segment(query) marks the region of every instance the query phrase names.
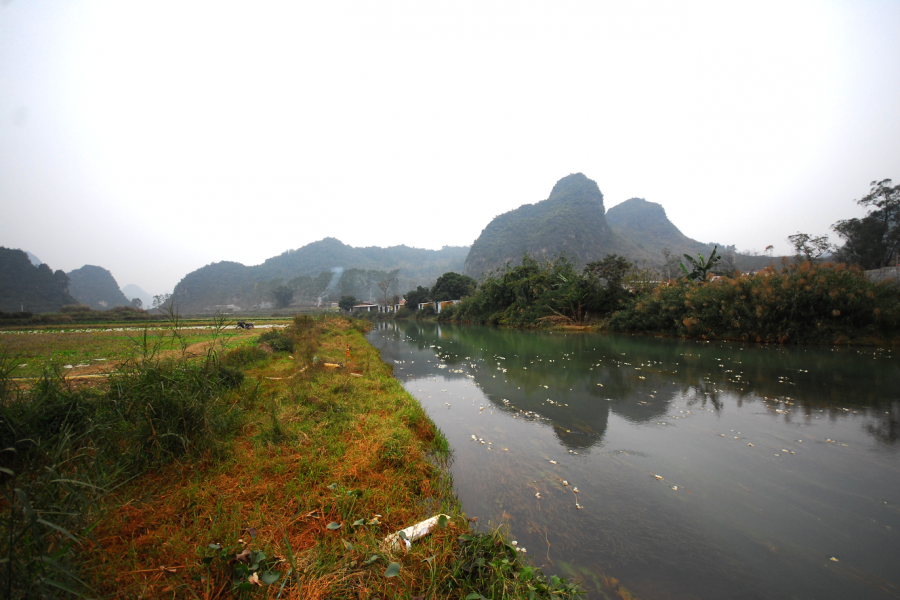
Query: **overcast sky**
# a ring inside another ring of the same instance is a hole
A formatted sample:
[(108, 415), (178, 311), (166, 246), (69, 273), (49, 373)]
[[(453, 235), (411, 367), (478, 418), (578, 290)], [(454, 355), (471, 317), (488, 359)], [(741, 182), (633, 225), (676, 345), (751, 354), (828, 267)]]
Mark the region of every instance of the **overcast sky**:
[(495, 215), (546, 198), (557, 179), (578, 171), (597, 181), (608, 208), (634, 196), (661, 203), (682, 232), (699, 240), (735, 244), (741, 249), (788, 251), (785, 237), (798, 231), (827, 235), (834, 221), (864, 214), (853, 201), (867, 194), (872, 179), (900, 178), (900, 1), (839, 2), (419, 2), (59, 2), (0, 0), (0, 245), (32, 251), (54, 269), (72, 270), (88, 263), (109, 268), (121, 286), (133, 282), (152, 294), (170, 291), (185, 274), (210, 262), (234, 260), (248, 265), (330, 235), (354, 246), (405, 245), (428, 248), (471, 244)]

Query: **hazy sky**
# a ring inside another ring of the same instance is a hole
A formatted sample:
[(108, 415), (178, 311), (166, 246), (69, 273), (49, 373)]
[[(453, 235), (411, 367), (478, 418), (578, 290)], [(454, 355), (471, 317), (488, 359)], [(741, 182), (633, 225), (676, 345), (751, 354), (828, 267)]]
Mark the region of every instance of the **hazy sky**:
[(581, 171), (599, 183), (607, 208), (634, 196), (663, 204), (672, 221), (693, 239), (737, 244), (739, 249), (788, 248), (785, 237), (797, 231), (826, 235), (833, 221), (863, 214), (853, 201), (867, 194), (872, 179), (900, 178), (900, 1), (801, 2), (318, 2), (57, 2), (1, 0), (0, 22), (0, 245), (28, 249), (57, 270), (92, 264), (108, 267), (121, 285), (136, 283), (152, 294), (170, 291), (186, 272), (223, 259), (251, 264), (330, 235), (355, 246), (404, 244), (424, 248), (471, 244), (494, 215), (546, 198), (556, 180)]

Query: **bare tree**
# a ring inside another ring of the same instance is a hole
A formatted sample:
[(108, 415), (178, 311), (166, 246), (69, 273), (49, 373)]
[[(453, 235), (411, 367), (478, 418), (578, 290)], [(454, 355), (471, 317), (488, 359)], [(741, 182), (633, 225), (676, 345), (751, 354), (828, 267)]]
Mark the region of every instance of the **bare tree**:
[(679, 259), (673, 254), (669, 248), (663, 248), (662, 253), (664, 260), (662, 267), (662, 274), (667, 279), (675, 279), (679, 277), (681, 273), (679, 266)]
[(825, 254), (833, 250), (833, 246), (828, 242), (828, 236), (821, 236), (815, 237), (809, 234), (797, 232), (799, 233), (787, 237), (787, 239), (794, 247), (797, 258), (801, 260), (806, 260), (813, 263)]
[(383, 305), (387, 307), (389, 292), (396, 291), (392, 288), (395, 288), (398, 281), (399, 268), (387, 274), (384, 278), (380, 279), (376, 284), (378, 288), (382, 291), (383, 299)]

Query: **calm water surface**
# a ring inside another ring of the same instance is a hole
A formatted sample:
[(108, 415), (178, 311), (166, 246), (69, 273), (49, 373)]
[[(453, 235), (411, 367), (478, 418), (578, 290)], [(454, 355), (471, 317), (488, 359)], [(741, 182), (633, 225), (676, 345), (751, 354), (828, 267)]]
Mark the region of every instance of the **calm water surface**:
[(681, 598), (900, 598), (900, 368), (888, 349), (764, 347), (622, 336), (534, 332), (426, 323), (379, 324), (368, 337), (445, 434), (454, 450), (452, 469), (457, 492), (467, 514), (483, 523), (508, 524), (511, 535), (545, 571), (583, 580), (590, 597)]

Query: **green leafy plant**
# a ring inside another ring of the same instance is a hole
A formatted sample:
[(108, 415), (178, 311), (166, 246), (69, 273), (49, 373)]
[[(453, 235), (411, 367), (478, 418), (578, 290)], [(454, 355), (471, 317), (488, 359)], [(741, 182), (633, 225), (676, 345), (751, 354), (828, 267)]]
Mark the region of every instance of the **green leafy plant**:
[(233, 586), (232, 590), (239, 593), (250, 592), (256, 587), (264, 587), (276, 583), (282, 574), (274, 568), (278, 561), (268, 557), (262, 550), (253, 550), (240, 544), (229, 547), (225, 547), (217, 543), (212, 543), (207, 546), (208, 553), (203, 557), (202, 562), (207, 568), (208, 582), (213, 579), (213, 570), (217, 570), (231, 573)]
[(258, 340), (258, 344), (267, 344), (275, 351), (293, 352), (294, 348), (294, 341), (282, 331), (273, 329), (259, 336)]
[(459, 548), (450, 579), (450, 589), (468, 600), (492, 599), (545, 598), (563, 599), (577, 597), (581, 592), (577, 583), (570, 583), (554, 575), (548, 578), (538, 569), (524, 563), (521, 556), (524, 551), (506, 540), (502, 531), (494, 530), (487, 533), (466, 533), (458, 536)]
[(689, 271), (683, 263), (679, 263), (681, 269), (683, 273), (688, 279), (696, 281), (705, 281), (716, 265), (722, 257), (717, 252), (717, 246), (715, 246), (710, 255), (709, 259), (704, 259), (703, 255), (698, 253), (698, 260), (685, 253), (684, 256), (690, 264), (693, 269)]

